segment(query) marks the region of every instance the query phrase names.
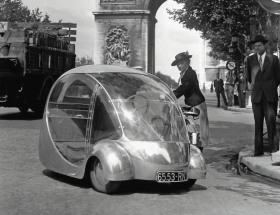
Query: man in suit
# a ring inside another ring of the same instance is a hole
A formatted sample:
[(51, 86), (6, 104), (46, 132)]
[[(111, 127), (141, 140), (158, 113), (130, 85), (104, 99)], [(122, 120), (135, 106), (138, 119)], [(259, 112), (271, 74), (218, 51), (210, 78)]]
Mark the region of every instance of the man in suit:
[(237, 84), (238, 82), (238, 92), (239, 106), (240, 108), (244, 108), (246, 107), (245, 102), (246, 86), (246, 79), (243, 75), (243, 72), (240, 72), (239, 74), (239, 78)]
[(264, 154), (263, 147), (263, 122), (265, 117), (268, 133), (268, 137), (270, 148), (270, 152), (273, 153), (279, 150), (279, 146), (277, 142), (276, 129), (276, 125), (277, 103), (278, 101), (277, 88), (280, 82), (280, 69), (278, 57), (273, 55), (266, 52), (266, 44), (268, 41), (262, 35), (258, 35), (253, 42), (256, 53), (252, 55), (247, 58), (246, 71), (248, 81), (251, 85), (251, 99), (253, 111), (255, 122), (255, 147), (253, 156), (259, 156)]
[(176, 97), (180, 98), (183, 94), (185, 98), (185, 104), (189, 106), (198, 108), (200, 111), (200, 130), (202, 146), (200, 148), (202, 152), (203, 147), (208, 145), (210, 143), (209, 132), (209, 123), (208, 119), (207, 108), (204, 97), (200, 90), (198, 81), (196, 73), (190, 65), (190, 59), (192, 56), (187, 52), (183, 52), (176, 55), (174, 60), (170, 66), (176, 66), (180, 72), (179, 87), (173, 91)]
[(217, 79), (214, 80), (214, 85), (217, 98), (217, 107), (220, 107), (220, 95), (221, 93), (225, 106), (229, 106), (228, 105), (225, 95), (224, 88), (224, 84), (223, 79), (220, 79), (219, 77), (219, 73), (216, 74)]

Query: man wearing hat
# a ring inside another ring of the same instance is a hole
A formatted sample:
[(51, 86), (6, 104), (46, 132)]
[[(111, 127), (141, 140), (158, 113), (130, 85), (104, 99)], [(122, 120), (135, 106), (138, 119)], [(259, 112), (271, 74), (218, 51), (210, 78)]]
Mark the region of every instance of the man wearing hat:
[(224, 103), (225, 107), (229, 106), (228, 105), (225, 94), (224, 85), (223, 79), (220, 78), (219, 73), (216, 74), (217, 79), (214, 80), (214, 86), (217, 98), (217, 107), (220, 107), (220, 95), (221, 93)]
[(251, 99), (253, 111), (255, 122), (255, 147), (253, 156), (260, 156), (264, 154), (263, 147), (263, 125), (264, 117), (266, 120), (267, 127), (268, 133), (268, 137), (270, 148), (270, 152), (273, 153), (279, 150), (279, 146), (277, 142), (276, 129), (276, 123), (277, 105), (278, 99), (277, 88), (280, 82), (280, 69), (278, 57), (273, 55), (266, 52), (266, 44), (268, 41), (261, 35), (255, 36), (255, 40), (251, 42), (254, 46), (256, 53), (252, 55), (247, 58), (246, 69), (246, 73), (247, 79), (251, 86), (252, 93), (251, 94)]
[(239, 74), (238, 84), (237, 89), (238, 87), (238, 94), (239, 106), (240, 108), (244, 108), (246, 107), (245, 103), (246, 89), (246, 78), (244, 76), (242, 71), (240, 71)]
[(196, 73), (190, 65), (190, 59), (192, 56), (187, 52), (183, 52), (175, 55), (175, 61), (172, 62), (171, 66), (176, 66), (180, 72), (179, 87), (173, 91), (176, 97), (180, 98), (183, 94), (185, 98), (185, 104), (192, 107), (197, 107), (200, 111), (200, 130), (202, 146), (200, 149), (202, 150), (204, 146), (208, 145), (210, 141), (209, 134), (209, 124), (208, 119), (207, 108), (204, 97), (200, 90), (198, 81)]

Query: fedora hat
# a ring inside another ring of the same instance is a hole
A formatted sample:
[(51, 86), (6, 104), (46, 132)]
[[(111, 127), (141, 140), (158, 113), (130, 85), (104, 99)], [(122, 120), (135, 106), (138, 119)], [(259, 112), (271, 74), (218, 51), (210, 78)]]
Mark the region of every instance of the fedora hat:
[(258, 42), (263, 42), (264, 44), (268, 42), (268, 40), (266, 40), (264, 36), (260, 35), (257, 35), (255, 38), (255, 40), (251, 41), (251, 44), (254, 44)]
[(171, 66), (173, 66), (177, 65), (177, 63), (181, 61), (192, 57), (192, 55), (189, 55), (188, 51), (180, 53), (175, 56), (175, 60), (172, 62)]

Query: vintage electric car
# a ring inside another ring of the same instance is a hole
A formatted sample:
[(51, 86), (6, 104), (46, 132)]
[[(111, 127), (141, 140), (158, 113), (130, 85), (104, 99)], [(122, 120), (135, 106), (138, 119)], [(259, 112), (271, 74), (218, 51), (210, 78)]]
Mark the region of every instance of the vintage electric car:
[(46, 103), (40, 135), (39, 148), (39, 155), (41, 163), (50, 170), (72, 177), (80, 179), (88, 175), (95, 190), (106, 193), (111, 193), (117, 190), (122, 181), (137, 179), (156, 181), (160, 183), (170, 183), (186, 189), (194, 185), (197, 179), (204, 179), (206, 175), (206, 166), (204, 158), (199, 149), (190, 143), (181, 109), (171, 89), (157, 77), (137, 70), (125, 67), (104, 65), (90, 65), (73, 69), (62, 75), (55, 83), (50, 92)]

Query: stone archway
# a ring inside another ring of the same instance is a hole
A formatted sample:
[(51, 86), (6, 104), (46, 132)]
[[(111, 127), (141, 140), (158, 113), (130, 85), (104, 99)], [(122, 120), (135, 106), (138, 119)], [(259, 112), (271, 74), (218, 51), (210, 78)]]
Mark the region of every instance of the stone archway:
[(166, 0), (97, 0), (95, 2), (93, 14), (95, 18), (94, 27), (94, 60), (95, 64), (109, 64), (126, 65), (130, 67), (137, 67), (147, 72), (154, 74), (155, 72), (155, 25), (157, 22), (155, 16), (158, 9)]

